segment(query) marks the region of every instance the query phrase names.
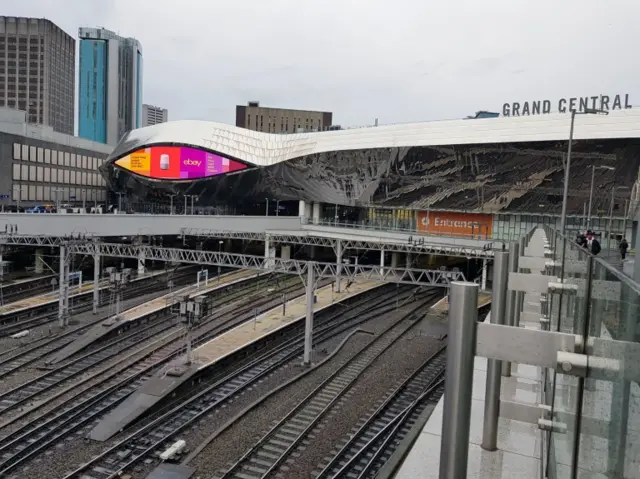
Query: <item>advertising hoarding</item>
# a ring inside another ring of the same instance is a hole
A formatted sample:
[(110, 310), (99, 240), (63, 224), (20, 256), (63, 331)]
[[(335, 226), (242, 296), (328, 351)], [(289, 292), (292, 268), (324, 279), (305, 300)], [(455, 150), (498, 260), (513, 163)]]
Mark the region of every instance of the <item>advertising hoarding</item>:
[(185, 147), (161, 146), (153, 146), (132, 153), (116, 161), (115, 165), (139, 175), (155, 179), (179, 180), (184, 179), (198, 179), (242, 170), (248, 168), (244, 164), (200, 149)]
[(417, 228), (419, 232), (430, 234), (434, 234), (480, 238), (487, 238), (491, 236), (493, 223), (493, 216), (489, 214), (483, 214), (432, 211), (428, 212), (418, 212)]

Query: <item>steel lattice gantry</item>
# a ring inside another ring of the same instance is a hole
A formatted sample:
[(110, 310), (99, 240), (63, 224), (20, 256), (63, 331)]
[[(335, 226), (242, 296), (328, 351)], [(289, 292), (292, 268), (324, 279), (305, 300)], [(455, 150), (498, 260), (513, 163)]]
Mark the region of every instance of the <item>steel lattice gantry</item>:
[(371, 265), (360, 265), (328, 263), (271, 257), (267, 258), (259, 256), (209, 251), (193, 250), (143, 245), (133, 245), (110, 243), (103, 243), (95, 241), (71, 241), (66, 246), (70, 254), (96, 255), (129, 258), (143, 258), (150, 260), (178, 263), (220, 266), (291, 274), (306, 275), (308, 268), (313, 268), (315, 279), (342, 277), (349, 280), (360, 279), (428, 286), (446, 286), (452, 281), (466, 280), (461, 271), (451, 271), (412, 269)]
[(269, 241), (270, 243), (303, 245), (325, 247), (336, 249), (338, 243), (341, 243), (342, 251), (351, 249), (362, 250), (384, 250), (390, 252), (396, 252), (420, 254), (430, 254), (470, 258), (489, 259), (493, 257), (493, 243), (487, 242), (483, 248), (461, 245), (451, 245), (430, 243), (421, 236), (408, 238), (408, 242), (372, 240), (337, 239), (317, 234), (308, 234), (276, 232), (256, 233), (250, 233), (220, 230), (212, 230), (187, 228), (181, 230), (183, 236), (193, 236), (199, 238), (213, 238), (236, 239), (255, 241)]

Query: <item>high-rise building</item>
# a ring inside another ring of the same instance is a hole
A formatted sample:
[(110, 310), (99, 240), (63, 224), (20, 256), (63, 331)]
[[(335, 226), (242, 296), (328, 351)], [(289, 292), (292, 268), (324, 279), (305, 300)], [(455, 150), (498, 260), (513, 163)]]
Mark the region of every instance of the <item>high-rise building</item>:
[(146, 104), (141, 105), (143, 109), (142, 118), (142, 127), (154, 125), (159, 123), (163, 123), (168, 121), (168, 110), (163, 108)]
[(236, 126), (252, 130), (273, 133), (292, 133), (327, 130), (332, 124), (332, 112), (327, 112), (261, 107), (258, 102), (248, 102), (248, 106), (240, 105), (236, 105)]
[(78, 119), (80, 137), (112, 145), (116, 144), (125, 132), (142, 126), (142, 51), (140, 43), (135, 38), (124, 38), (108, 30), (99, 28), (79, 28), (80, 46)]
[(27, 121), (51, 127), (57, 132), (73, 135), (74, 131), (75, 61), (75, 40), (49, 20), (33, 18), (0, 16), (0, 107), (6, 107), (27, 112)]

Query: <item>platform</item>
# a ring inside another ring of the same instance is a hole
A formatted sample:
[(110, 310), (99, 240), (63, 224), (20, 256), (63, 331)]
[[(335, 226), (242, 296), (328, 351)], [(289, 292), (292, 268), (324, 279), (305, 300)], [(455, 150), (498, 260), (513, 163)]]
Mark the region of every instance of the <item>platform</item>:
[(256, 276), (255, 272), (247, 270), (229, 272), (220, 276), (220, 280), (212, 280), (205, 286), (204, 282), (200, 282), (200, 287), (194, 284), (162, 296), (122, 312), (118, 319), (114, 316), (94, 326), (77, 339), (72, 342), (59, 351), (47, 364), (56, 364), (64, 360), (126, 324), (163, 310), (170, 306), (176, 298), (188, 295), (192, 298), (206, 294), (218, 289)]
[[(214, 338), (192, 351), (196, 359), (191, 365), (183, 365), (184, 358), (177, 360), (144, 384), (101, 420), (90, 433), (90, 439), (105, 441), (135, 420), (173, 391), (203, 369), (212, 366), (223, 358), (236, 352), (242, 348), (298, 321), (303, 320), (306, 314), (306, 296), (301, 296), (287, 302), (286, 315), (282, 316), (282, 306), (277, 307), (233, 329)], [(378, 286), (379, 283), (371, 281), (353, 282), (347, 291), (339, 293), (332, 292), (331, 285), (316, 290), (317, 301), (314, 305), (314, 312), (318, 312), (334, 304)]]
[[(55, 291), (36, 296), (25, 298), (21, 300), (0, 306), (0, 316), (14, 313), (49, 304), (50, 303), (58, 302), (59, 298), (59, 288)], [(77, 296), (88, 293), (93, 290), (93, 281), (83, 282), (81, 287), (71, 287), (69, 291), (69, 298), (71, 299)], [(132, 283), (164, 274), (167, 272), (163, 270), (159, 271), (154, 271), (139, 275), (130, 281)], [(109, 287), (109, 280), (101, 280), (100, 291)]]
[[(438, 301), (435, 305), (431, 307), (431, 311), (438, 314), (444, 314), (448, 313), (449, 303), (449, 297), (447, 296), (442, 299), (443, 300)], [(478, 309), (483, 308), (491, 304), (492, 296), (490, 292), (486, 291), (482, 291), (479, 293), (478, 304)]]

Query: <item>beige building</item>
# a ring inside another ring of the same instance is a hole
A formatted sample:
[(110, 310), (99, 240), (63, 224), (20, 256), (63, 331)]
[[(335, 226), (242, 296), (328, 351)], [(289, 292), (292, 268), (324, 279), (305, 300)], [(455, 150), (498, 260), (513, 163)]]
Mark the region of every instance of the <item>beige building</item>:
[(236, 105), (236, 126), (256, 131), (281, 134), (328, 130), (332, 123), (332, 112), (327, 112), (261, 107), (258, 102), (249, 102), (247, 106)]
[(74, 135), (75, 56), (75, 40), (49, 20), (38, 18), (0, 16), (0, 106), (27, 112), (27, 122), (53, 127), (54, 131), (70, 135)]

